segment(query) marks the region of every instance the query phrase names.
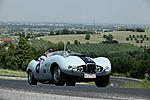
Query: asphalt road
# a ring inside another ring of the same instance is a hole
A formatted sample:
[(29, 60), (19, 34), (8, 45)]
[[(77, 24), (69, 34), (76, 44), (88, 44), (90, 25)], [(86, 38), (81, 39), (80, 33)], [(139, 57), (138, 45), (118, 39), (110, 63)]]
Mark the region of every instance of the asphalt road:
[[(146, 100), (150, 100), (150, 89), (136, 89), (124, 88), (120, 88), (119, 85), (107, 87), (105, 88), (99, 88), (94, 85), (77, 84), (75, 87), (61, 86), (56, 86), (52, 84), (43, 84), (39, 83), (38, 85), (34, 86), (28, 85), (28, 84), (27, 80), (16, 80), (0, 79), (0, 89), (6, 89), (13, 90), (11, 89), (18, 91), (24, 91), (28, 92), (44, 94), (44, 93), (48, 94), (52, 94), (62, 96), (62, 95), (65, 96), (82, 97), (88, 98), (107, 99), (112, 99), (116, 100), (125, 99), (130, 99), (135, 100), (133, 99)], [(118, 78), (120, 79), (111, 77), (111, 79), (112, 83), (116, 84), (120, 84), (128, 80), (120, 78)], [(135, 82), (136, 84), (136, 81)]]

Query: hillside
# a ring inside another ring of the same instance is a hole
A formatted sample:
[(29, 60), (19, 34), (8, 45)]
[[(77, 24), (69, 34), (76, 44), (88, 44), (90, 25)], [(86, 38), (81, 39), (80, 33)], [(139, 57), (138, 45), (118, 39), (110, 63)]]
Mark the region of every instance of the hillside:
[[(142, 32), (137, 32), (123, 31), (120, 31), (116, 32), (112, 32), (102, 33), (99, 35), (94, 34), (92, 35), (91, 36), (90, 40), (85, 40), (85, 34), (73, 35), (57, 35), (47, 36), (39, 37), (42, 39), (46, 41), (51, 41), (53, 43), (58, 43), (59, 41), (63, 41), (67, 42), (69, 41), (72, 45), (74, 42), (74, 40), (79, 40), (81, 44), (82, 43), (88, 43), (86, 42), (93, 43), (99, 43), (106, 40), (107, 39), (103, 38), (103, 35), (107, 35), (109, 34), (113, 35), (113, 38), (118, 41), (120, 42), (118, 43), (128, 43), (133, 44), (140, 47), (141, 46), (150, 46), (150, 36), (150, 31)], [(128, 40), (127, 42), (126, 38), (129, 37), (130, 34), (133, 40)], [(146, 36), (143, 41), (144, 34), (145, 36), (146, 34)], [(136, 40), (140, 41), (138, 42), (140, 43), (136, 43)], [(134, 38), (133, 39), (133, 34), (136, 37)], [(149, 39), (149, 40), (147, 40), (147, 36)], [(139, 37), (142, 35), (142, 38)], [(142, 40), (142, 43), (139, 42)], [(138, 39), (137, 37), (138, 34)]]

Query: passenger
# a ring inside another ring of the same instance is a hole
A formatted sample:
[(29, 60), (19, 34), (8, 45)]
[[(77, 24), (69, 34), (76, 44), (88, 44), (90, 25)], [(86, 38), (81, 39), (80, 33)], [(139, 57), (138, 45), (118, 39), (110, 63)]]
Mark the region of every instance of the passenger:
[(45, 54), (46, 54), (47, 58), (48, 57), (52, 56), (52, 49), (50, 48), (48, 48)]
[(69, 50), (68, 48), (67, 53), (71, 53), (70, 48)]

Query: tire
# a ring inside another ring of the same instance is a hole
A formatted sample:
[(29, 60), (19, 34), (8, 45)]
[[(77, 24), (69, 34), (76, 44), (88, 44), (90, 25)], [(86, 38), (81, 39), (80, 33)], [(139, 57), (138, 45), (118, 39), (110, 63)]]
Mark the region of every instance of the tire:
[(56, 65), (54, 69), (53, 68), (53, 72), (52, 75), (54, 84), (58, 86), (64, 86), (65, 84), (65, 76), (60, 69), (58, 65)]
[(109, 81), (110, 75), (104, 75), (106, 76), (101, 76), (96, 78), (95, 83), (96, 86), (99, 87), (106, 87), (109, 83)]
[(37, 81), (34, 77), (34, 75), (31, 71), (29, 72), (28, 73), (28, 83), (31, 85), (37, 85)]
[(66, 82), (66, 86), (75, 86), (76, 82), (74, 81), (70, 81), (72, 82)]

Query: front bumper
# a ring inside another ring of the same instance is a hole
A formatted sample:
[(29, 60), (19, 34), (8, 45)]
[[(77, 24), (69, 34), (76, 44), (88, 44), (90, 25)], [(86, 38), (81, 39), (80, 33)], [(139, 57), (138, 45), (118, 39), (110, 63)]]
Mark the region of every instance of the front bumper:
[(84, 78), (84, 74), (96, 74), (96, 77), (102, 76), (110, 74), (111, 71), (106, 70), (108, 71), (106, 71), (104, 70), (100, 72), (91, 73), (83, 72), (76, 71), (72, 69), (73, 70), (63, 70), (62, 69), (63, 73), (68, 74), (68, 75), (77, 77)]

